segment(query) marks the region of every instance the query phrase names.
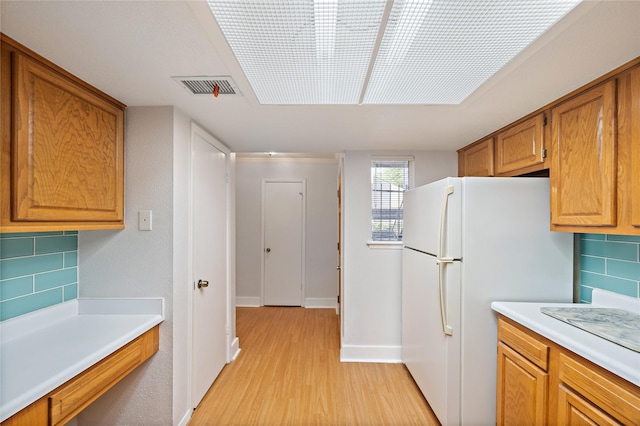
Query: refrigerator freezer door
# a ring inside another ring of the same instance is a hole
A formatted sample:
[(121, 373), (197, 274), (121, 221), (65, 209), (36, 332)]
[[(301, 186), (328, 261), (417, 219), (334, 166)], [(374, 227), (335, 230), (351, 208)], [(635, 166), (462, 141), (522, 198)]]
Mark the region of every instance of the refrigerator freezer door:
[(459, 259), (461, 255), (462, 237), (461, 233), (462, 213), (462, 186), (460, 178), (448, 178), (407, 191), (404, 195), (404, 245), (431, 254), (445, 258)]
[(448, 316), (448, 321), (454, 332), (449, 336), (444, 333), (441, 325), (440, 302), (438, 287), (438, 265), (437, 258), (406, 248), (403, 251), (403, 269), (402, 352), (403, 360), (432, 409), (442, 424), (454, 423), (459, 420), (460, 327), (459, 281), (460, 263), (456, 262), (444, 265), (443, 283), (446, 296), (444, 301)]

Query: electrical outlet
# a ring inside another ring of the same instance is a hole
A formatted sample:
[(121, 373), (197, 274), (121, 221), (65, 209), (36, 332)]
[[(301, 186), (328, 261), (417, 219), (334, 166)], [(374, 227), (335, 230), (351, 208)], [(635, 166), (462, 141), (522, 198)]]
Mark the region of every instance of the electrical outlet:
[(152, 211), (150, 210), (140, 210), (138, 214), (138, 229), (141, 231), (151, 231), (152, 229)]

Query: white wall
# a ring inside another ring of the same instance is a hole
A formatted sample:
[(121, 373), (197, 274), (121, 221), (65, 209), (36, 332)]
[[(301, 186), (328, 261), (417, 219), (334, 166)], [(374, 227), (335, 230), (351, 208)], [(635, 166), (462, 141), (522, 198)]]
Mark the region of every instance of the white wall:
[[(189, 232), (190, 212), (188, 208), (191, 170), (191, 120), (180, 110), (174, 107), (173, 134), (173, 302), (174, 307), (173, 322), (173, 403), (172, 424), (177, 424), (192, 413), (189, 388), (191, 372), (189, 368), (191, 353), (190, 348), (191, 310), (191, 280), (192, 274), (191, 261), (191, 249)], [(232, 332), (235, 337), (235, 323)]]
[[(81, 297), (165, 297), (165, 320), (160, 327), (160, 348), (158, 353), (77, 416), (79, 424), (104, 425), (124, 424), (147, 425), (162, 425), (177, 424), (191, 412), (188, 402), (188, 328), (190, 323), (188, 304), (190, 275), (188, 233), (188, 201), (190, 158), (190, 120), (181, 112), (171, 107), (132, 107), (127, 109), (125, 141), (125, 231), (81, 231), (79, 241), (79, 276)], [(141, 209), (150, 209), (153, 213), (153, 231), (137, 231), (137, 212)]]
[(236, 293), (238, 305), (259, 305), (261, 291), (261, 258), (262, 254), (261, 239), (262, 179), (306, 179), (307, 186), (306, 213), (306, 243), (305, 306), (335, 306), (337, 291), (337, 172), (338, 168), (337, 161), (329, 161), (325, 159), (262, 159), (237, 157), (236, 165)]
[(344, 308), (341, 359), (345, 361), (368, 361), (401, 362), (401, 251), (399, 247), (390, 249), (369, 248), (367, 241), (371, 239), (371, 183), (370, 170), (372, 156), (397, 155), (414, 155), (415, 187), (449, 176), (457, 176), (457, 152), (383, 152), (349, 151), (345, 153), (343, 175), (343, 211), (344, 219), (343, 262), (344, 291), (343, 298)]

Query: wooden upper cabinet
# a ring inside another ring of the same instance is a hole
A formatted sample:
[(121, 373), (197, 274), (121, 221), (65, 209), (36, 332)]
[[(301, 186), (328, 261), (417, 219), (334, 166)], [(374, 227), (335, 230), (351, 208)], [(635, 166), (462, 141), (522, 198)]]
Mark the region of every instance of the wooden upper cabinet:
[(640, 67), (636, 67), (627, 74), (621, 78), (619, 118), (620, 122), (619, 127), (620, 144), (624, 144), (630, 151), (630, 158), (627, 162), (629, 174), (628, 178), (629, 184), (629, 190), (626, 195), (630, 201), (631, 205), (630, 224), (640, 233)]
[(2, 232), (14, 232), (71, 229), (103, 229), (124, 228), (124, 106), (13, 41), (2, 36), (2, 93), (11, 93), (10, 101), (2, 100), (2, 213), (1, 218)]
[(497, 176), (504, 175), (508, 175), (515, 171), (522, 172), (530, 172), (540, 170), (544, 167), (545, 157), (544, 134), (545, 118), (545, 114), (538, 114), (497, 134), (495, 146), (495, 171)]
[(494, 147), (493, 138), (488, 138), (459, 151), (459, 176), (494, 176)]
[(484, 139), (458, 150), (459, 176), (516, 176), (539, 171), (548, 167), (545, 160), (545, 114), (541, 113)]
[(532, 175), (550, 177), (550, 189), (551, 231), (631, 235), (640, 235), (640, 139), (640, 56), (567, 95), (545, 106), (514, 123), (458, 150), (459, 176), (507, 176)]
[(14, 54), (14, 61), (14, 111), (15, 135), (12, 157), (14, 168), (13, 183), (12, 220), (83, 220), (116, 221), (123, 219), (122, 190), (123, 111), (98, 97), (81, 89), (66, 79), (53, 73), (37, 62), (21, 54)]
[(618, 77), (618, 109), (617, 113), (618, 121), (618, 222), (615, 232), (629, 235), (640, 234), (640, 179), (640, 67), (636, 67)]
[(617, 179), (616, 110), (616, 80), (611, 80), (584, 93), (556, 106), (552, 110), (551, 164), (550, 171), (551, 197), (551, 224), (557, 225), (616, 226)]

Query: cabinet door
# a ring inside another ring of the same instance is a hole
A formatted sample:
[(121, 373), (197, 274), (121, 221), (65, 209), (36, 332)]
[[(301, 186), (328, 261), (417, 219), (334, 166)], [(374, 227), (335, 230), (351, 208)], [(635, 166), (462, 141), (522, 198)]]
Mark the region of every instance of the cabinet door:
[(459, 154), (459, 176), (494, 176), (494, 149), (493, 138), (490, 138), (463, 150)]
[(616, 234), (633, 235), (640, 234), (640, 179), (640, 129), (640, 68), (637, 67), (618, 77), (617, 108), (618, 143), (617, 147), (618, 161), (618, 198), (617, 215), (618, 221), (616, 229)]
[(546, 425), (547, 406), (548, 374), (540, 369), (500, 341), (498, 345), (497, 404), (497, 425), (514, 425), (518, 424), (535, 425)]
[(579, 395), (562, 385), (559, 387), (558, 400), (558, 416), (557, 425), (576, 426), (599, 425), (622, 425), (585, 399)]
[(497, 175), (506, 174), (521, 169), (526, 169), (529, 171), (534, 166), (544, 164), (544, 131), (545, 119), (544, 114), (540, 114), (497, 134), (496, 140), (496, 153), (495, 170)]
[[(567, 351), (559, 354), (558, 361), (558, 378), (562, 386), (570, 389), (601, 411), (622, 424), (635, 425), (640, 425), (640, 393), (638, 387), (627, 382), (610, 372), (588, 362)], [(559, 411), (568, 410), (560, 405)]]
[(16, 221), (121, 221), (123, 217), (123, 111), (119, 108), (28, 56), (13, 52), (13, 110), (14, 134), (11, 151), (12, 165), (12, 199), (11, 220)]
[(631, 224), (640, 230), (640, 195), (640, 164), (640, 67), (633, 69), (629, 76), (628, 82), (629, 86), (629, 92), (627, 117), (629, 121), (628, 125), (630, 126), (629, 135), (627, 142), (631, 147), (631, 166), (630, 168), (632, 213)]
[(616, 226), (616, 170), (615, 81), (610, 81), (555, 107), (552, 111), (552, 159), (550, 167), (551, 199), (551, 224), (561, 225)]

